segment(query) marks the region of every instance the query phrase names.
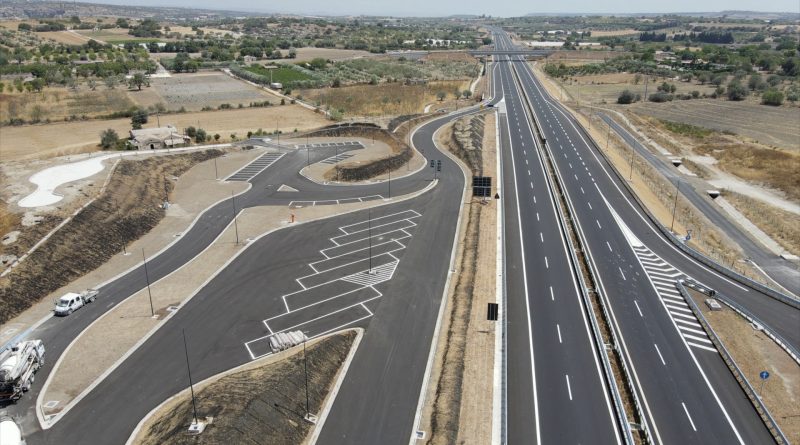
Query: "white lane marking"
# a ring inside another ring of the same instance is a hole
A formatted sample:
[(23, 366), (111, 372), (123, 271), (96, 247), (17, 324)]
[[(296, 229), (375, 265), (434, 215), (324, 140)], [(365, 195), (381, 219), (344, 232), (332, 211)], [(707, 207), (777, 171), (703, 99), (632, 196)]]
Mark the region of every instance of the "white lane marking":
[(526, 158), (525, 161), (526, 165), (528, 165), (528, 161)]
[(536, 196), (534, 194), (533, 197), (533, 201), (535, 205), (537, 202)]
[(610, 251), (613, 252), (613, 250), (608, 241), (606, 241), (607, 246)]
[(534, 187), (532, 182), (530, 182), (530, 188), (533, 189)]
[(624, 273), (622, 269), (618, 265), (618, 268), (620, 272), (623, 279), (624, 280), (626, 281), (626, 278)]
[(663, 365), (666, 366), (665, 360), (664, 359), (661, 353), (659, 348), (658, 348), (657, 344), (654, 343), (654, 346)]
[[(569, 376), (570, 375), (566, 375), (566, 381), (569, 397), (570, 400), (573, 400), (570, 383)], [(688, 412), (687, 413), (688, 415)]]
[(554, 301), (554, 294), (553, 287), (551, 286), (549, 286), (550, 296), (551, 294), (551, 300)]
[(544, 233), (540, 232), (540, 240), (543, 244), (543, 234)]
[(549, 268), (549, 264), (547, 256), (544, 257), (545, 260), (546, 268)]
[(635, 299), (634, 301), (635, 305), (640, 316), (641, 317), (643, 318), (643, 314), (639, 306), (637, 301)]
[(529, 169), (528, 168), (527, 172), (530, 177), (531, 173)]
[(563, 345), (562, 337), (560, 329), (560, 325), (558, 324), (555, 326), (557, 327), (557, 331), (558, 335), (559, 343), (562, 343)]
[(599, 228), (602, 229), (602, 227), (600, 223), (599, 224), (599, 220), (596, 219), (596, 222)]
[(584, 193), (585, 195), (585, 192), (583, 188), (584, 187), (580, 187), (580, 189), (583, 195)]
[(685, 412), (689, 420), (693, 430), (696, 432), (697, 430), (695, 425), (693, 421), (685, 404), (685, 403), (682, 402), (682, 405)]
[(539, 214), (537, 211), (536, 216), (538, 222), (540, 219)]
[(590, 202), (587, 202), (588, 206), (589, 206), (590, 210), (594, 210), (593, 209)]

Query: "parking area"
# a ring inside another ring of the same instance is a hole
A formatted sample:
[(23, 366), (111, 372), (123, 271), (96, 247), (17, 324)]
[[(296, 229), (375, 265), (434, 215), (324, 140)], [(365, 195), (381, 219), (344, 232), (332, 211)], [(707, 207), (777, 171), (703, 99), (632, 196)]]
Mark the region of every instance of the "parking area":
[(368, 219), (361, 222), (339, 227), (339, 232), (329, 238), (331, 245), (320, 251), (320, 259), (307, 264), (313, 273), (295, 278), (300, 289), (282, 296), (284, 312), (263, 320), (267, 335), (244, 342), (245, 347), (252, 360), (272, 353), (269, 339), (277, 333), (299, 330), (311, 338), (352, 326), (370, 318), (383, 295), (375, 286), (392, 279), (409, 240), (413, 236), (420, 213), (412, 209), (388, 215)]
[(224, 180), (229, 181), (249, 181), (272, 165), (285, 155), (285, 153), (269, 152), (262, 155), (229, 176)]

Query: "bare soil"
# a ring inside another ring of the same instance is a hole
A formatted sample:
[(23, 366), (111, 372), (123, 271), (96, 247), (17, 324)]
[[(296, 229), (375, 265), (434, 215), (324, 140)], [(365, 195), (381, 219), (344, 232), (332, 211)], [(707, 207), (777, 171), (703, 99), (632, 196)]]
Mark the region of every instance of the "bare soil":
[(4, 323), (56, 289), (99, 266), (121, 250), (123, 246), (145, 234), (164, 216), (164, 210), (158, 207), (174, 186), (166, 177), (178, 176), (195, 164), (222, 154), (220, 150), (207, 151), (145, 159), (141, 161), (120, 161), (104, 194), (91, 203), (8, 275), (0, 281), (0, 322)]
[(306, 410), (304, 361), (308, 369), (308, 392), (311, 412), (319, 413), (356, 336), (354, 330), (325, 338), (308, 346), (304, 355), (301, 348), (294, 348), (281, 360), (226, 375), (195, 391), (198, 415), (201, 419), (211, 416), (213, 421), (200, 436), (190, 436), (185, 433), (192, 420), (192, 403), (190, 397), (179, 397), (162, 407), (151, 420), (147, 422), (133, 442), (138, 445), (175, 444), (226, 444), (237, 443), (272, 444), (302, 444), (313, 425), (303, 420)]
[[(57, 156), (94, 150), (98, 149), (101, 132), (109, 128), (116, 130), (120, 137), (126, 137), (131, 129), (130, 118), (108, 120), (92, 120), (88, 121), (7, 127), (2, 128), (0, 140), (0, 159), (10, 160)], [(288, 104), (283, 106), (174, 114), (160, 116), (161, 125), (171, 124), (180, 129), (193, 126), (205, 129), (211, 135), (217, 133), (227, 139), (234, 132), (240, 140), (245, 138), (248, 131), (254, 131), (260, 128), (270, 130), (279, 129), (285, 133), (315, 128), (330, 123), (324, 116), (301, 106)], [(158, 126), (158, 120), (152, 115), (144, 128), (152, 128)]]
[(367, 51), (341, 49), (327, 48), (304, 47), (296, 49), (297, 53), (297, 57), (294, 59), (283, 59), (277, 60), (277, 62), (286, 63), (294, 63), (298, 62), (309, 61), (315, 58), (323, 58), (328, 60), (337, 61), (352, 59), (356, 58), (373, 57), (376, 55)]
[(758, 200), (734, 192), (726, 191), (725, 198), (729, 201), (749, 220), (762, 230), (789, 252), (800, 253), (800, 226), (797, 222), (797, 215), (770, 205)]
[(217, 107), (222, 104), (229, 104), (235, 108), (240, 104), (246, 107), (252, 102), (258, 102), (269, 101), (274, 104), (280, 104), (280, 98), (260, 88), (255, 87), (218, 71), (206, 72), (174, 74), (170, 77), (150, 79), (151, 87), (138, 92), (130, 92), (131, 97), (140, 105), (145, 106), (154, 105), (160, 102), (164, 104), (168, 110), (178, 110), (183, 107), (188, 111), (199, 111), (204, 107)]
[(438, 101), (436, 94), (442, 91), (452, 97), (452, 92), (456, 90), (462, 91), (469, 88), (470, 81), (432, 81), (422, 85), (404, 85), (400, 83), (386, 83), (375, 85), (363, 85), (347, 86), (339, 88), (328, 88), (297, 91), (297, 95), (307, 102), (342, 111), (345, 116), (371, 116), (415, 114), (423, 112), (426, 104)]
[[(797, 444), (800, 440), (800, 367), (789, 355), (764, 333), (753, 328), (749, 322), (725, 305), (722, 311), (710, 311), (705, 304), (705, 295), (689, 291), (703, 314), (724, 345), (757, 393), (761, 395), (763, 401), (790, 442)], [(759, 373), (764, 370), (770, 371), (770, 379), (762, 386)]]

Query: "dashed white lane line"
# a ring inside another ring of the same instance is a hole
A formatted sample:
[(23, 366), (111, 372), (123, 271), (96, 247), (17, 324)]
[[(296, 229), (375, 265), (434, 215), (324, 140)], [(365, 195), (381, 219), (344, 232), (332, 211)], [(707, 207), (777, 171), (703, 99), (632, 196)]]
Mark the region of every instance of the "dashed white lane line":
[(599, 220), (596, 219), (596, 222), (598, 226), (598, 228), (602, 229), (602, 227), (600, 223), (599, 224)]
[[(569, 398), (569, 400), (573, 400), (573, 398), (570, 383), (569, 375), (566, 375), (566, 381)], [(687, 414), (688, 416), (688, 411)]]
[(549, 288), (551, 299), (553, 302), (554, 300), (554, 293), (553, 288), (551, 285)]
[(543, 242), (543, 234), (544, 233), (540, 232), (540, 240), (542, 244)]
[(540, 221), (540, 217), (538, 211), (536, 214), (537, 221)]
[(583, 188), (584, 187), (580, 187), (580, 189), (583, 195), (584, 193), (585, 195), (585, 192)]
[(562, 337), (559, 324), (556, 325), (557, 329), (558, 337), (560, 345), (561, 344), (563, 344)]
[(546, 268), (549, 268), (549, 264), (547, 256), (544, 257), (545, 261)]
[(622, 269), (618, 265), (618, 268), (620, 272), (623, 279), (624, 280), (626, 281), (626, 278), (624, 273)]
[(634, 299), (634, 303), (641, 318), (642, 317), (643, 319), (643, 314), (639, 306), (637, 301), (635, 300)]
[(664, 359), (661, 353), (659, 348), (658, 348), (657, 344), (654, 344), (654, 346), (662, 363), (662, 365), (666, 366), (665, 360)]
[(593, 210), (592, 206), (590, 202), (587, 202), (588, 206), (590, 209), (591, 210)]
[(692, 427), (692, 428), (695, 432), (697, 431), (696, 427), (688, 410), (685, 404), (685, 403), (682, 402), (682, 405), (688, 419)]
[(608, 241), (606, 241), (607, 246), (610, 251), (613, 252), (613, 250)]
[(535, 205), (537, 202), (536, 196), (534, 194), (533, 197), (533, 201)]
[(534, 187), (532, 182), (530, 182), (530, 188), (533, 189)]

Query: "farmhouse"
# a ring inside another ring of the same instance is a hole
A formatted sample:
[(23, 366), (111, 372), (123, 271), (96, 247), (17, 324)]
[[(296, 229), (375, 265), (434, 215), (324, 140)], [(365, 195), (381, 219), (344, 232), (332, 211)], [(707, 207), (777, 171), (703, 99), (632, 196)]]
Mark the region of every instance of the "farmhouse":
[(190, 141), (189, 137), (179, 133), (175, 127), (171, 125), (167, 125), (166, 127), (162, 127), (133, 130), (130, 131), (130, 143), (139, 150), (146, 149), (157, 149), (178, 147), (188, 145)]

